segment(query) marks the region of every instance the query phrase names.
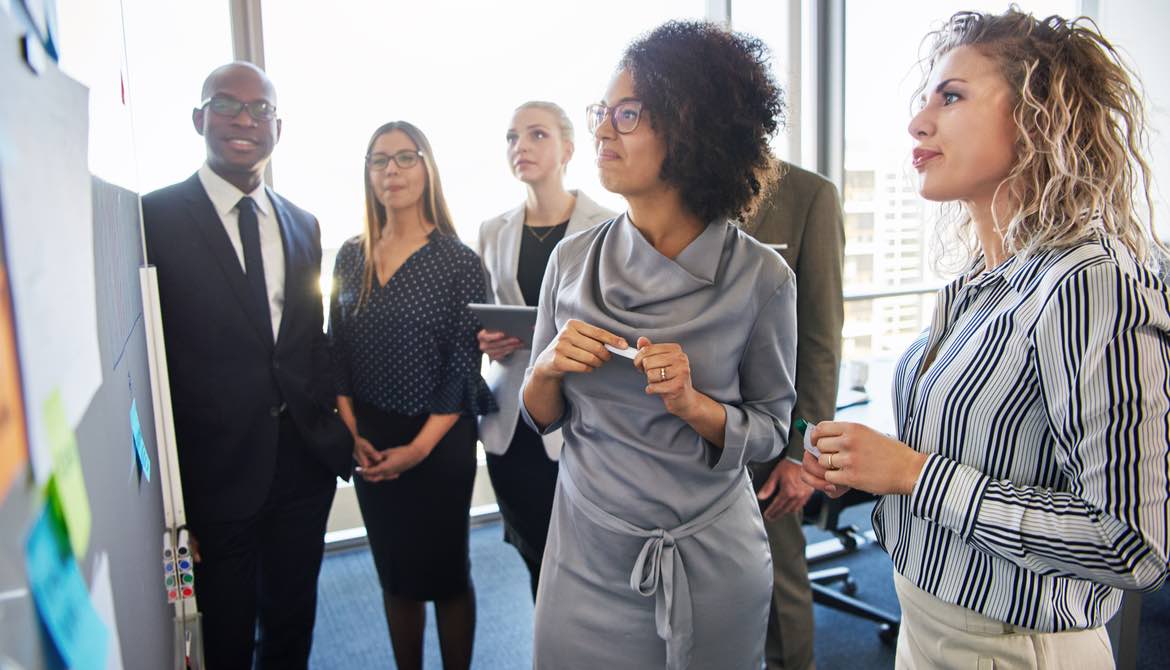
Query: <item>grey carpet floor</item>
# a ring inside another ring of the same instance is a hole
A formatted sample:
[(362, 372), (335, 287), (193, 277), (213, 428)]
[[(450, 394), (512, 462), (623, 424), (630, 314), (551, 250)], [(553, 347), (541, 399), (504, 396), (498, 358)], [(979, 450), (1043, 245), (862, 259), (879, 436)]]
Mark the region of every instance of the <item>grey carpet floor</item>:
[[(364, 548), (328, 554), (322, 568), (317, 620), (311, 664), (314, 670), (394, 667), (377, 579), (369, 552)], [(526, 569), (515, 551), (501, 540), (502, 532), (498, 523), (472, 529), (471, 538), (472, 567), (478, 610), (473, 668), (477, 670), (524, 670), (531, 667), (532, 605)], [(816, 605), (815, 657), (820, 670), (893, 668), (893, 648), (880, 643), (875, 624)], [(869, 544), (856, 553), (829, 563), (849, 567), (860, 589), (855, 596), (892, 612), (898, 612), (887, 555), (879, 548)], [(1170, 587), (1146, 596), (1143, 603), (1139, 661), (1140, 670), (1170, 668)], [(434, 610), (428, 605), (425, 668), (442, 668), (434, 624)], [(852, 508), (843, 515), (843, 522), (869, 529), (867, 509)], [(811, 531), (808, 540), (815, 542), (825, 536)]]

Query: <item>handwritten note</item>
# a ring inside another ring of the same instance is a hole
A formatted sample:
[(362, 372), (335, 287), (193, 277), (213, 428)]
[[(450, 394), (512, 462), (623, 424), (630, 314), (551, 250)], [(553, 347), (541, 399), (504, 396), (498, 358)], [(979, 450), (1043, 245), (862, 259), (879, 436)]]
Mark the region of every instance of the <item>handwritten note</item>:
[(26, 569), (29, 585), (41, 619), (65, 665), (74, 670), (105, 669), (107, 659), (108, 631), (92, 605), (86, 585), (71, 551), (62, 522), (50, 505), (46, 505), (40, 517), (29, 533), (26, 545)]

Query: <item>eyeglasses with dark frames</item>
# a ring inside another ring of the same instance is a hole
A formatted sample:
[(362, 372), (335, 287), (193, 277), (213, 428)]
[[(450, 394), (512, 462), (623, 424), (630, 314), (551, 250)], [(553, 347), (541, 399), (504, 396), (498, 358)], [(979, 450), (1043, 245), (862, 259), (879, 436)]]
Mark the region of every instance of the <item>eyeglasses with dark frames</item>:
[(366, 156), (366, 164), (368, 169), (373, 170), (383, 170), (387, 168), (392, 160), (400, 169), (408, 169), (417, 165), (421, 158), (424, 152), (413, 150), (405, 149), (392, 155), (379, 152)]
[(251, 117), (257, 121), (270, 121), (276, 118), (276, 106), (265, 100), (260, 100), (246, 103), (229, 96), (221, 95), (216, 95), (202, 101), (199, 109), (208, 108), (215, 114), (229, 118), (236, 118), (242, 110), (246, 109)]
[(628, 134), (634, 132), (638, 126), (643, 110), (643, 102), (638, 100), (624, 100), (611, 107), (601, 104), (591, 104), (586, 109), (588, 129), (590, 133), (595, 133), (605, 122), (607, 118), (611, 120), (614, 128), (619, 134)]

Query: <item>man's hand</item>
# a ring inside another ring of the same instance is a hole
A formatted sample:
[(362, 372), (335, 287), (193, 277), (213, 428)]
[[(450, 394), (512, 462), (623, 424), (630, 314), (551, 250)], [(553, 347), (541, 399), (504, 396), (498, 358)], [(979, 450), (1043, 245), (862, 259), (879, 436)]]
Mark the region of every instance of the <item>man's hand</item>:
[(188, 547), (191, 553), (191, 556), (194, 563), (200, 563), (202, 559), (199, 549), (199, 544), (194, 534), (188, 529)]
[(802, 469), (801, 465), (782, 457), (770, 473), (756, 496), (761, 501), (772, 499), (763, 512), (765, 519), (771, 521), (802, 509), (813, 493), (813, 488), (804, 482), (801, 477)]

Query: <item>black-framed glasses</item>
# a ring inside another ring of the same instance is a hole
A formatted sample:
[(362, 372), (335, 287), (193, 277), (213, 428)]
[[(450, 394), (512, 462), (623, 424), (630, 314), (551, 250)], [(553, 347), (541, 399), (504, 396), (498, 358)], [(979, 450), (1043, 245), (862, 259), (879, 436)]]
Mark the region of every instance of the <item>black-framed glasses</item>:
[(202, 101), (200, 108), (208, 107), (213, 112), (218, 115), (230, 118), (236, 118), (242, 110), (246, 109), (251, 117), (257, 121), (270, 121), (276, 118), (276, 106), (265, 100), (261, 100), (245, 103), (229, 96), (216, 95)]
[(417, 165), (421, 158), (423, 152), (414, 150), (404, 149), (392, 155), (379, 152), (366, 156), (366, 164), (369, 170), (384, 170), (392, 160), (400, 169), (408, 169)]
[(620, 134), (628, 134), (634, 132), (638, 126), (643, 110), (643, 102), (638, 100), (624, 100), (611, 107), (601, 104), (591, 104), (586, 109), (588, 129), (590, 133), (595, 133), (605, 122), (607, 118), (611, 119), (615, 130)]

